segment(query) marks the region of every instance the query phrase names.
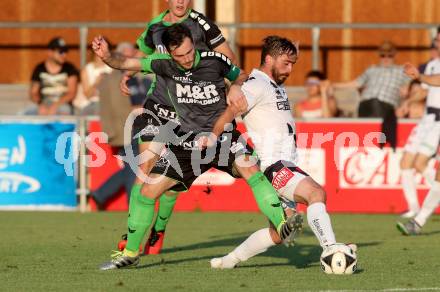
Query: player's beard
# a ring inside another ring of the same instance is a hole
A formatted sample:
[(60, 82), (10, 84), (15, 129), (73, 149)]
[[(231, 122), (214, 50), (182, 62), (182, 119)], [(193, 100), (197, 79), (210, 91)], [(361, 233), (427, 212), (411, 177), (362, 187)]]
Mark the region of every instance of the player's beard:
[(277, 71), (275, 67), (272, 67), (271, 74), (272, 72), (272, 77), (273, 77), (275, 82), (279, 85), (282, 85), (285, 81), (288, 78), (289, 74), (281, 74)]

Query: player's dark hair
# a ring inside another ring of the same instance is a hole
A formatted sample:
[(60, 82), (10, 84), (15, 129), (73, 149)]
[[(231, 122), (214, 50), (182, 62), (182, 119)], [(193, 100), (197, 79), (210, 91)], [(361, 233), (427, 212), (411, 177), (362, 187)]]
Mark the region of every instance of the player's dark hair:
[(162, 42), (169, 53), (171, 51), (170, 48), (176, 48), (180, 46), (183, 42), (186, 37), (190, 38), (192, 42), (193, 41), (191, 33), (188, 27), (182, 24), (178, 23), (179, 24), (174, 24), (167, 28), (163, 34), (162, 37)]
[(322, 80), (326, 80), (327, 79), (325, 74), (322, 72), (318, 70), (312, 70), (307, 73), (306, 78), (308, 78), (313, 77), (318, 79), (322, 81)]
[(263, 43), (261, 57), (261, 65), (265, 64), (265, 58), (268, 54), (273, 57), (277, 57), (284, 54), (293, 55), (297, 55), (297, 50), (295, 46), (289, 39), (277, 36), (269, 36), (263, 39)]

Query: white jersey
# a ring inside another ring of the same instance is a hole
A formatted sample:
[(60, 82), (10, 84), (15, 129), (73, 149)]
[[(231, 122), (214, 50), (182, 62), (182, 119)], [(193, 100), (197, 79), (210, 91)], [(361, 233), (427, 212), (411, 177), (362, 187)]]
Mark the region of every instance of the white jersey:
[[(440, 87), (436, 86), (430, 86), (426, 84), (422, 84), (423, 88), (428, 89), (428, 93), (427, 97), (426, 106), (429, 107), (439, 108), (440, 110)], [(428, 63), (425, 69), (424, 75), (433, 75), (440, 74), (440, 58), (436, 58)]]
[(284, 86), (277, 85), (269, 76), (260, 70), (254, 69), (246, 82), (242, 85), (242, 90), (246, 97), (248, 104), (248, 111), (243, 117), (248, 133), (254, 144), (255, 150), (261, 162), (261, 168), (263, 172), (267, 167), (280, 160), (288, 161), (297, 164), (296, 140), (296, 132), (294, 120), (287, 95)]

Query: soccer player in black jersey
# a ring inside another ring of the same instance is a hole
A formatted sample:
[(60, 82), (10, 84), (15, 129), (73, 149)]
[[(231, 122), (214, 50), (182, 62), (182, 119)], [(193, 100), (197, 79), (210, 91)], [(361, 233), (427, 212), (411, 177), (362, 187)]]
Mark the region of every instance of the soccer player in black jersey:
[[(168, 0), (169, 9), (163, 12), (149, 22), (144, 32), (139, 36), (137, 43), (139, 50), (138, 56), (147, 56), (156, 52), (161, 53), (168, 53), (162, 41), (162, 35), (165, 30), (174, 23), (181, 23), (190, 29), (195, 48), (203, 50), (211, 50), (221, 53), (234, 62), (235, 56), (216, 24), (202, 14), (190, 8), (191, 0)], [(158, 135), (162, 125), (169, 123), (180, 123), (167, 95), (167, 88), (164, 80), (160, 75), (156, 75), (155, 81), (147, 95), (144, 105), (144, 112), (135, 119), (133, 126), (135, 134), (139, 139), (140, 163), (135, 184), (132, 193), (139, 192), (141, 184), (146, 180), (160, 153), (164, 146), (163, 142), (153, 138)], [(168, 192), (159, 199), (160, 203), (156, 220), (144, 249), (144, 254), (155, 254), (159, 253), (163, 243), (166, 225), (170, 217), (176, 201), (176, 192)], [(121, 90), (129, 96), (129, 91), (125, 83), (134, 71), (127, 71), (121, 82)], [(230, 97), (233, 103), (237, 102), (233, 93)], [(125, 242), (120, 242), (120, 246), (125, 246)]]
[(168, 190), (182, 191), (188, 189), (198, 176), (212, 167), (225, 171), (233, 175), (239, 175), (247, 181), (251, 188), (260, 209), (274, 225), (281, 239), (287, 239), (297, 227), (291, 217), (286, 220), (276, 191), (255, 163), (255, 157), (251, 156), (251, 150), (241, 138), (239, 132), (234, 128), (221, 134), (218, 141), (213, 147), (200, 151), (197, 142), (201, 136), (211, 132), (215, 121), (227, 108), (224, 77), (233, 81), (230, 92), (241, 91), (239, 87), (246, 77), (225, 55), (210, 51), (200, 51), (195, 49), (189, 29), (182, 24), (174, 24), (163, 33), (162, 40), (170, 55), (160, 54), (141, 59), (124, 57), (109, 52), (107, 42), (101, 37), (95, 38), (92, 45), (95, 53), (112, 68), (156, 73), (166, 80), (168, 97), (173, 105), (180, 120), (179, 132), (176, 137), (171, 137), (168, 152), (156, 163), (151, 172), (155, 182), (144, 184), (140, 192), (131, 197), (128, 221), (128, 242), (124, 251), (116, 254), (111, 261), (100, 266), (102, 270), (115, 269), (136, 265), (139, 261), (138, 248), (147, 229), (152, 222), (154, 211), (155, 199)]

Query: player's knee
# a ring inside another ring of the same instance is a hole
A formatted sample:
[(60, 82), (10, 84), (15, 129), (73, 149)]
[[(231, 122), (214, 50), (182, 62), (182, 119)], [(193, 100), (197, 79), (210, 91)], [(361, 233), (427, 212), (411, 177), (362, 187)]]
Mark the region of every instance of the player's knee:
[(326, 194), (325, 190), (321, 187), (319, 186), (315, 186), (317, 187), (312, 187), (309, 192), (309, 196), (308, 203), (310, 205), (314, 203), (326, 203)]
[(402, 158), (400, 161), (400, 168), (403, 169), (410, 169), (412, 167), (411, 163), (407, 162), (409, 161), (403, 157)]
[(144, 184), (141, 189), (141, 195), (148, 198), (153, 199), (157, 198), (156, 197), (150, 188), (151, 187), (147, 184)]
[(425, 169), (427, 165), (428, 164), (424, 161), (420, 160), (416, 160), (414, 164), (414, 169), (419, 173), (423, 173), (423, 172)]
[(239, 173), (242, 178), (247, 180), (248, 179), (254, 174), (259, 171), (260, 171), (259, 167), (255, 165), (249, 166), (244, 167), (237, 164), (235, 167)]
[(400, 160), (400, 168), (403, 169), (408, 169), (413, 168), (414, 156), (414, 155), (408, 152), (404, 152), (401, 159)]

